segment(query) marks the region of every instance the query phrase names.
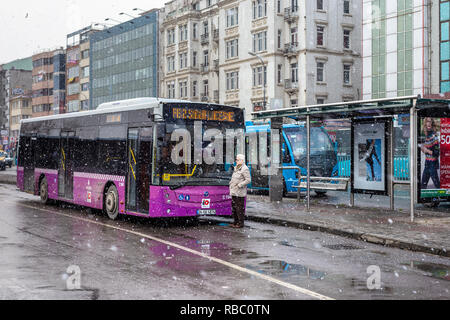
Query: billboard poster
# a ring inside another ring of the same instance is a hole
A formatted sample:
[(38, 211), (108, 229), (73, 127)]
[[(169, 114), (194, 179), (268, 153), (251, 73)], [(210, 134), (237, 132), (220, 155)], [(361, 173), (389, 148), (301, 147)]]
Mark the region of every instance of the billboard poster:
[(419, 191), (421, 202), (427, 202), (443, 200), (447, 200), (450, 195), (450, 118), (438, 118), (427, 117), (420, 118), (419, 135), (420, 164)]
[(386, 185), (385, 172), (386, 168), (385, 163), (386, 163), (385, 156), (386, 137), (385, 133), (386, 127), (386, 122), (358, 123), (358, 122), (353, 125), (353, 191), (357, 193), (368, 193), (385, 194), (387, 190)]

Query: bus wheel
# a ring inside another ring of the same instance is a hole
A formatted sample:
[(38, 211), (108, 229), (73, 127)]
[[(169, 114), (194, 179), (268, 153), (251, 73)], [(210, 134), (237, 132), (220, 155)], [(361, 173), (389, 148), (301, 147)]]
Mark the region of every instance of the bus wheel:
[(46, 177), (44, 177), (41, 181), (39, 189), (40, 199), (41, 199), (41, 203), (46, 204), (50, 203), (49, 202), (48, 193), (48, 185)]
[(116, 220), (118, 216), (119, 212), (119, 199), (118, 192), (115, 186), (111, 185), (108, 189), (108, 190), (105, 197), (104, 207), (106, 212), (108, 216), (111, 220)]

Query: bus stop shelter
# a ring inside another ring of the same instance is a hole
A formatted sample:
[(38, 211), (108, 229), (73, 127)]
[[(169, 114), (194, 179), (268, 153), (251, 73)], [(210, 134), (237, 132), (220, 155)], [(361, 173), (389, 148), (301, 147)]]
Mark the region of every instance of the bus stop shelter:
[[(304, 180), (306, 180), (306, 199), (308, 212), (310, 208), (311, 180), (310, 166), (311, 144), (311, 121), (320, 121), (334, 119), (351, 119), (352, 131), (352, 172), (350, 180), (351, 187), (350, 192), (350, 204), (354, 205), (354, 193), (383, 194), (390, 197), (391, 209), (394, 210), (394, 183), (404, 183), (394, 181), (394, 143), (393, 134), (394, 130), (393, 117), (401, 115), (409, 115), (409, 160), (410, 180), (405, 183), (410, 185), (410, 209), (411, 221), (414, 221), (415, 211), (415, 206), (421, 198), (420, 187), (420, 147), (418, 140), (420, 133), (420, 119), (425, 117), (450, 119), (450, 100), (421, 98), (420, 96), (407, 96), (403, 97), (314, 105), (263, 111), (251, 113), (254, 121), (271, 120), (271, 130), (281, 130), (285, 118), (300, 121), (305, 121), (307, 135), (306, 139), (307, 175)], [(361, 135), (356, 129), (364, 131), (364, 126), (378, 128), (385, 133), (385, 139), (367, 139), (373, 143), (382, 141), (385, 158), (382, 181), (386, 188), (378, 190), (364, 190), (364, 186), (355, 189), (356, 181), (354, 171), (357, 164), (354, 160), (354, 156), (358, 154), (358, 147), (361, 155), (368, 148), (356, 141)], [(282, 201), (282, 169), (280, 165), (270, 178), (270, 201)], [(450, 147), (448, 155), (449, 161), (449, 186), (445, 186), (433, 200), (450, 201)], [(441, 139), (446, 136), (447, 130), (450, 136), (450, 121), (447, 129), (446, 121), (442, 121), (441, 130)]]

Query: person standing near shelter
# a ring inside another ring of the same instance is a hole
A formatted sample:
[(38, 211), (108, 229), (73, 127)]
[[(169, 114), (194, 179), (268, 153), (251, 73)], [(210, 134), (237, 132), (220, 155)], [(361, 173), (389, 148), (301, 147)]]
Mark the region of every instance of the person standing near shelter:
[(234, 224), (231, 225), (231, 227), (236, 228), (244, 228), (245, 207), (247, 192), (247, 186), (251, 181), (250, 172), (248, 168), (245, 164), (245, 156), (239, 153), (236, 157), (236, 166), (229, 185), (230, 191), (230, 195), (232, 198), (232, 211), (234, 220)]

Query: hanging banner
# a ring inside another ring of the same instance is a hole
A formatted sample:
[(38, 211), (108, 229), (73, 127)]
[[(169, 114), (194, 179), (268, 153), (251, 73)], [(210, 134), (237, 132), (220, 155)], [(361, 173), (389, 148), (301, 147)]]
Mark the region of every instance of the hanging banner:
[(386, 121), (379, 122), (356, 122), (353, 124), (352, 137), (353, 161), (352, 170), (353, 193), (387, 194), (386, 181), (385, 172), (386, 174), (386, 161), (385, 157), (386, 151)]
[(450, 195), (450, 118), (436, 118), (426, 117), (420, 119), (419, 145), (420, 159), (420, 169), (419, 186), (420, 202), (429, 202), (447, 200)]

